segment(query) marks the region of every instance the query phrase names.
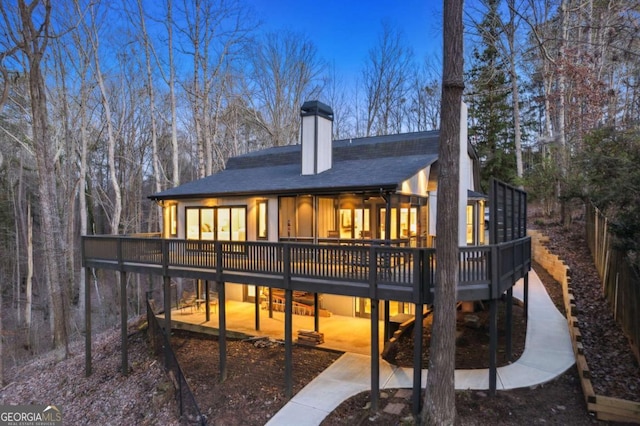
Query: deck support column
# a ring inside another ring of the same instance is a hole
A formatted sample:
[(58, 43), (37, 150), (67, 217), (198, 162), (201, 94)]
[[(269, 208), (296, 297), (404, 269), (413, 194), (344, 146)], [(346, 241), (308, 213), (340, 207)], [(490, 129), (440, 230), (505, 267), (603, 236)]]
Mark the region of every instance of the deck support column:
[(220, 381), (223, 382), (227, 379), (227, 357), (226, 336), (227, 332), (226, 325), (226, 302), (225, 281), (217, 282), (219, 303), (218, 301), (219, 325), (219, 333), (218, 337), (219, 345), (220, 373)]
[(390, 320), (390, 316), (389, 312), (390, 308), (390, 301), (385, 299), (384, 304), (384, 341), (385, 343), (389, 341), (392, 337), (391, 333)]
[(205, 319), (208, 323), (210, 320), (210, 291), (209, 280), (204, 280), (205, 286), (205, 298), (204, 296), (205, 302)]
[(497, 321), (498, 303), (498, 299), (491, 299), (490, 304), (490, 310), (489, 325), (490, 333), (489, 356), (489, 378), (490, 394), (494, 397), (496, 393), (497, 373), (497, 353), (498, 331)]
[(524, 276), (524, 286), (523, 290), (524, 308), (524, 317), (528, 319), (528, 310), (529, 288), (529, 272), (526, 272)]
[(314, 329), (315, 333), (320, 331), (319, 318), (319, 298), (318, 293), (314, 293)]
[(259, 286), (257, 285), (256, 284), (254, 293), (255, 293), (254, 299), (255, 315), (255, 328), (258, 332), (260, 329), (260, 301)]
[(268, 305), (269, 317), (270, 319), (273, 318), (273, 294), (272, 287), (269, 287), (268, 292)]
[(127, 338), (128, 332), (127, 321), (128, 319), (126, 290), (127, 282), (126, 272), (122, 271), (120, 273), (120, 301), (121, 323), (121, 353), (122, 373), (124, 376), (128, 376), (128, 351)]
[(285, 291), (285, 362), (285, 396), (287, 400), (293, 397), (292, 358), (292, 308), (293, 304), (292, 301), (293, 297), (291, 288), (287, 288)]
[(169, 368), (171, 362), (170, 359), (170, 351), (168, 345), (170, 345), (171, 327), (171, 281), (170, 277), (165, 275), (163, 278), (164, 304), (164, 332), (166, 339), (167, 344), (164, 349), (165, 368)]
[(421, 387), (422, 353), (422, 345), (423, 341), (422, 337), (423, 333), (423, 321), (424, 317), (422, 304), (415, 304), (414, 338), (413, 367), (413, 379), (412, 402), (412, 414), (416, 419), (420, 415), (421, 405)]
[(85, 268), (84, 282), (85, 290), (85, 301), (84, 299), (85, 307), (85, 376), (88, 377), (92, 374), (92, 358), (91, 323), (91, 288), (90, 284), (91, 268)]
[(507, 297), (505, 309), (505, 336), (506, 356), (508, 361), (512, 361), (512, 343), (513, 321), (513, 287), (510, 287), (507, 291)]
[(377, 299), (371, 299), (371, 412), (373, 413), (377, 412), (379, 403), (380, 384), (379, 383), (379, 334), (379, 310), (378, 306), (379, 302)]

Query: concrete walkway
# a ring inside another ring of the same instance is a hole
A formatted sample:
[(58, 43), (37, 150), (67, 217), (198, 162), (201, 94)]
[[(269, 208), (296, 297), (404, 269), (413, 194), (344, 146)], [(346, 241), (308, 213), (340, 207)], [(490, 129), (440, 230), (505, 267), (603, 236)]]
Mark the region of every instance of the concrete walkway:
[[(563, 373), (573, 365), (575, 361), (566, 320), (555, 307), (536, 273), (532, 270), (529, 274), (529, 310), (525, 348), (521, 357), (512, 364), (497, 368), (497, 390), (505, 390), (532, 386), (550, 381)], [(370, 390), (370, 357), (360, 354), (346, 353), (292, 398), (267, 424), (276, 426), (287, 425), (319, 425), (323, 419), (345, 400), (361, 392)], [(412, 388), (413, 369), (394, 366), (380, 359), (380, 388)], [(475, 370), (455, 370), (455, 389), (464, 390), (469, 389), (480, 390), (489, 389), (489, 369), (477, 369)], [(523, 300), (523, 283), (521, 279), (514, 288), (514, 297)], [(427, 369), (422, 372), (422, 388), (426, 385)]]

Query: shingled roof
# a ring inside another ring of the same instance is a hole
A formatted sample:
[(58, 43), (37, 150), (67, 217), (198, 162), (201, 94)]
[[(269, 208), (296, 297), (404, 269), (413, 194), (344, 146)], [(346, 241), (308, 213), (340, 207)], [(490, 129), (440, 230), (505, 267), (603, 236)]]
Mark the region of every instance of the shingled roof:
[(225, 170), (203, 178), (154, 194), (149, 197), (156, 200), (234, 196), (306, 193), (356, 192), (384, 190), (395, 190), (402, 182), (436, 161), (438, 154), (439, 131), (432, 131), (332, 141), (333, 163), (331, 169), (316, 175), (301, 175), (301, 144), (270, 148), (231, 158), (227, 161)]

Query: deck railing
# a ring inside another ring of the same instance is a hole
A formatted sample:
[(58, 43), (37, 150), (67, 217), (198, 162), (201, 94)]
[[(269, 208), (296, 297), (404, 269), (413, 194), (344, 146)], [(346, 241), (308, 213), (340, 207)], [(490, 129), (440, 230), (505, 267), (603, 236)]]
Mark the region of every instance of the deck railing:
[[(379, 289), (384, 295), (402, 293), (398, 300), (430, 302), (437, 264), (436, 249), (354, 244), (340, 245), (285, 242), (228, 242), (112, 236), (85, 236), (83, 240), (83, 266), (176, 276), (196, 277), (259, 285), (266, 279), (265, 285), (335, 294), (380, 296)], [(458, 290), (461, 300), (470, 300), (496, 298), (510, 287), (530, 269), (531, 261), (530, 237), (496, 245), (461, 247)]]

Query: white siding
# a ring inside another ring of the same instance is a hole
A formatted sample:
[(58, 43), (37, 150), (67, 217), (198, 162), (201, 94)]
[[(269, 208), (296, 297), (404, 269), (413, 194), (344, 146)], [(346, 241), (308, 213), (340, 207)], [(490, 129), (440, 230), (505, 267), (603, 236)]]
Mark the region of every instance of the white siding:
[(417, 195), (425, 198), (428, 194), (427, 187), (428, 189), (428, 179), (430, 172), (430, 166), (428, 166), (410, 178), (402, 182), (400, 192), (404, 194), (411, 195)]
[(459, 166), (460, 170), (459, 189), (459, 227), (458, 231), (459, 239), (459, 246), (466, 246), (466, 210), (468, 195), (468, 190), (474, 188), (469, 186), (469, 183), (472, 179), (472, 164), (469, 157), (468, 150), (467, 114), (467, 105), (463, 102), (461, 106), (460, 139), (460, 155)]
[(302, 152), (302, 175), (310, 175), (315, 174), (316, 151), (315, 142), (315, 116), (303, 116), (301, 126)]

